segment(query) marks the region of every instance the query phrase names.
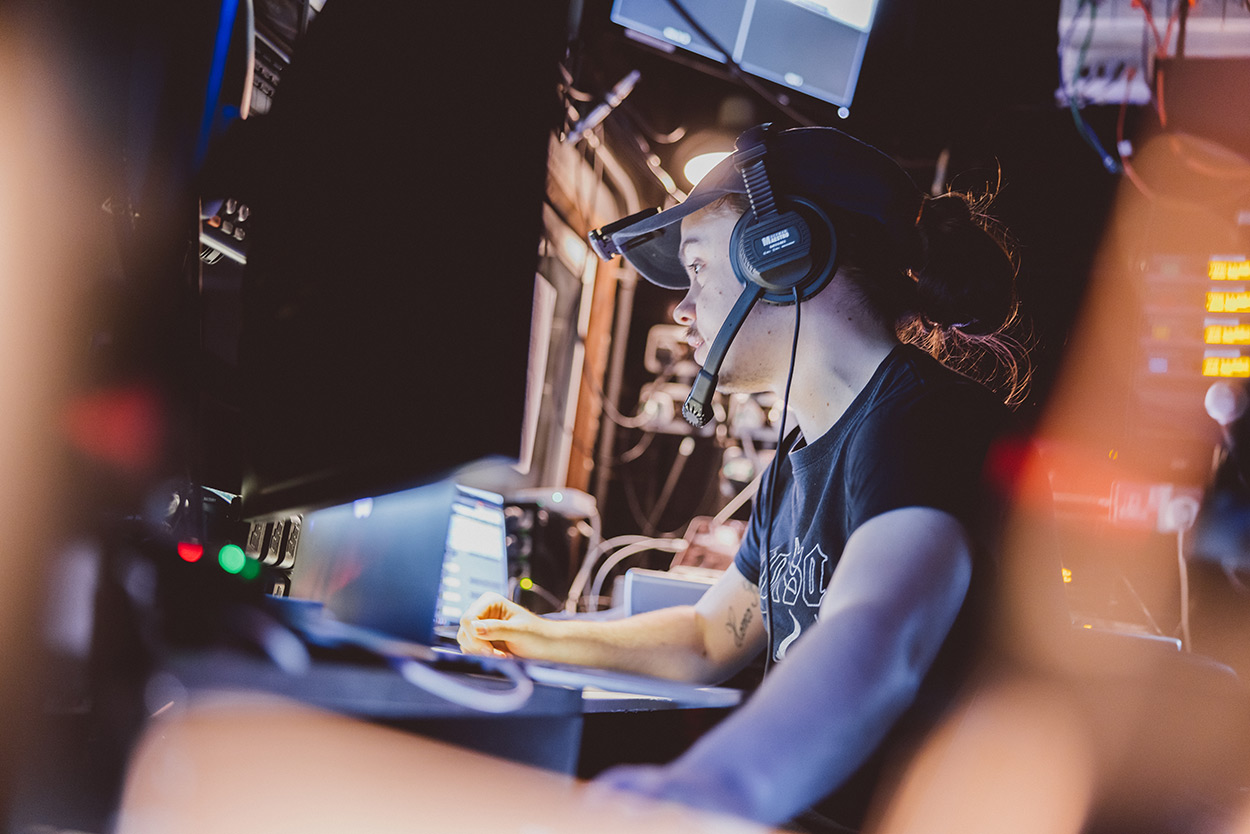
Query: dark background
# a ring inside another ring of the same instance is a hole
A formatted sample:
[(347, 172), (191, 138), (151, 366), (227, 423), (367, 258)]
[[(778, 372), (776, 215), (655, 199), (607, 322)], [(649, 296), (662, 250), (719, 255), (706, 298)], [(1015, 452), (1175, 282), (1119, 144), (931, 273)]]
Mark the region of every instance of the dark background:
[[(1075, 313), (1119, 178), (1109, 173), (1075, 130), (1070, 112), (1056, 104), (1059, 2), (918, 2), (914, 0), (883, 0), (878, 9), (849, 118), (839, 118), (836, 106), (760, 81), (813, 124), (834, 125), (885, 150), (901, 162), (922, 189), (929, 190), (940, 153), (949, 153), (946, 185), (957, 190), (997, 191), (991, 212), (1005, 223), (1016, 240), (1020, 261), (1019, 292), (1038, 339), (1033, 405), (1044, 400)], [(746, 99), (753, 122), (772, 121), (785, 128), (797, 124), (777, 107), (731, 78), (724, 67), (683, 52), (666, 55), (627, 38), (608, 20), (609, 0), (587, 0), (582, 11), (582, 35), (572, 50), (576, 82), (589, 91), (605, 91), (632, 68), (643, 74), (634, 91), (604, 125), (609, 138), (620, 137), (613, 147), (637, 148), (636, 136), (662, 160), (672, 155), (662, 137), (684, 126), (688, 132), (717, 125), (726, 98)], [(643, 287), (638, 322), (663, 320), (675, 298)], [(1089, 107), (1083, 113), (1110, 145), (1117, 108)], [(1136, 108), (1129, 108), (1130, 130), (1141, 117)], [(650, 197), (658, 204), (665, 195), (656, 187)], [(640, 181), (648, 180), (638, 162)]]

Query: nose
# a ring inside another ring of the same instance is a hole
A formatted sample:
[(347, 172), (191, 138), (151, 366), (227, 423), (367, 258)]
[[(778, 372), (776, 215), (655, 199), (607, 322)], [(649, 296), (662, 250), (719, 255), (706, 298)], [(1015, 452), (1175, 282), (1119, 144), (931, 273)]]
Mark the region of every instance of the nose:
[(695, 320), (695, 306), (692, 287), (683, 297), (673, 310), (672, 317), (677, 324), (684, 326), (690, 326)]

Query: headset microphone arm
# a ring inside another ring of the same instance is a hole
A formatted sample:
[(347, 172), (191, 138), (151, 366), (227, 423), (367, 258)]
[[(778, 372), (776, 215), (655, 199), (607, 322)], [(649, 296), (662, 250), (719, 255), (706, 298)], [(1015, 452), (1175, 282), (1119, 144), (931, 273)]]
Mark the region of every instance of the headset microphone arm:
[(695, 427), (702, 427), (709, 422), (713, 414), (712, 401), (718, 381), (719, 370), (729, 347), (749, 313), (765, 290), (760, 284), (747, 283), (717, 334), (682, 409), (683, 417)]

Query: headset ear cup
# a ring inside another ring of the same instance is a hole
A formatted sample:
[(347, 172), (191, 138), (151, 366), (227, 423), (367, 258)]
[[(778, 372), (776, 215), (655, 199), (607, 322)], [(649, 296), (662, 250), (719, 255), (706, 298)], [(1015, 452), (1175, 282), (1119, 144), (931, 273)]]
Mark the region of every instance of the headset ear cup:
[(730, 246), (731, 265), (734, 273), (739, 282), (744, 285), (753, 284), (764, 286), (760, 273), (753, 263), (745, 243), (750, 235), (751, 228), (754, 224), (754, 216), (749, 208), (739, 219), (731, 233)]
[[(801, 300), (811, 297), (828, 283), (835, 271), (837, 251), (836, 232), (827, 214), (811, 202), (802, 198), (792, 197), (785, 200), (782, 223), (775, 216), (762, 223), (758, 222), (750, 210), (743, 214), (732, 231), (730, 242), (730, 259), (735, 276), (743, 285), (756, 284), (765, 290), (763, 300), (776, 304), (793, 303), (796, 287)], [(787, 233), (796, 234), (802, 242), (780, 258), (774, 257), (762, 264), (756, 255), (770, 239)]]

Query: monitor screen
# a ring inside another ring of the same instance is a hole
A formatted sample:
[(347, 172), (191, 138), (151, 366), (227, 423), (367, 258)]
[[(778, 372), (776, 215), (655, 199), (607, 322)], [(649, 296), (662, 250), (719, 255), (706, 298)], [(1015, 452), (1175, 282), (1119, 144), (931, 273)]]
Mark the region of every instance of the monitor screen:
[(853, 97), (878, 0), (681, 0), (681, 5), (712, 39), (705, 38), (679, 13), (670, 0), (615, 0), (610, 18), (630, 31), (720, 61), (726, 60), (722, 48), (745, 71), (836, 105), (849, 106)]
[(444, 477), (464, 464), (490, 457), (517, 460), (521, 455), (531, 323), (550, 135), (561, 119), (558, 85), (566, 22), (555, 4), (501, 4), (485, 17), (470, 4), (329, 4), (315, 19), (278, 86), (270, 112), (253, 128), (256, 142), (246, 194), (253, 224), (244, 279), (240, 351), (244, 447), (242, 505), (246, 519), (270, 518), (404, 489)]

